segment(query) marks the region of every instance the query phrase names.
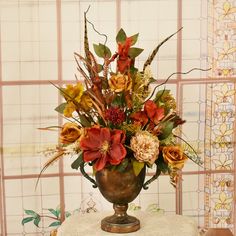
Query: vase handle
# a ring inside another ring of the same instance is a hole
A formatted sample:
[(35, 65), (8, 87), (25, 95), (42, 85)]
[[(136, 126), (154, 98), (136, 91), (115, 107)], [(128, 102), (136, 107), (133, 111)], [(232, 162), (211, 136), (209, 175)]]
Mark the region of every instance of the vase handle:
[(148, 180), (143, 184), (143, 189), (146, 190), (149, 188), (148, 185), (158, 178), (161, 173), (161, 171), (156, 165), (156, 173)]
[(89, 181), (93, 183), (93, 188), (97, 188), (98, 187), (96, 181), (92, 178), (85, 172), (84, 165), (86, 163), (82, 162), (80, 165), (80, 170), (83, 176), (89, 180)]

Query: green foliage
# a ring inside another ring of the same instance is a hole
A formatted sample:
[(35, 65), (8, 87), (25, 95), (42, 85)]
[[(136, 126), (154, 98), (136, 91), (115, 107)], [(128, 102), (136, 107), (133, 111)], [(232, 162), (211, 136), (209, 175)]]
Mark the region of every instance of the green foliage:
[(24, 224), (29, 222), (35, 219), (35, 217), (27, 217), (23, 219), (21, 223), (22, 223), (23, 226)]
[(110, 58), (111, 56), (111, 52), (109, 48), (105, 45), (99, 43), (97, 46), (97, 44), (93, 44), (94, 50), (97, 56), (103, 58), (107, 57)]
[(34, 223), (38, 228), (39, 226), (39, 224), (41, 220), (41, 217), (39, 216), (34, 219)]
[(148, 87), (149, 86), (144, 86), (143, 81), (143, 74), (139, 72), (138, 72), (134, 78), (133, 79), (133, 94), (132, 92), (133, 109), (134, 111), (139, 110), (141, 109), (145, 100), (149, 94)]
[(172, 134), (172, 131), (174, 127), (174, 122), (170, 121), (167, 121), (162, 123), (162, 127), (161, 131), (162, 133), (163, 134), (159, 135), (159, 139), (162, 140), (168, 138), (168, 136)]
[(137, 34), (136, 34), (132, 36), (131, 37), (132, 40), (131, 45), (133, 45), (137, 42), (139, 34), (138, 32)]
[[(127, 36), (124, 30), (121, 28), (118, 33), (116, 37), (116, 41), (117, 43), (121, 43), (121, 44), (125, 43), (125, 42), (127, 38)], [(130, 37), (132, 41), (131, 42), (131, 46), (135, 44), (136, 43), (138, 39), (139, 33), (138, 33), (134, 35), (133, 35)]]
[(169, 172), (169, 168), (167, 163), (165, 163), (163, 158), (162, 153), (160, 153), (157, 160), (155, 162), (158, 167), (159, 171), (160, 169), (163, 174), (164, 172), (164, 174)]
[(58, 218), (60, 214), (60, 209), (58, 208), (55, 210), (51, 208), (49, 208), (48, 211), (49, 211), (55, 216)]
[(31, 210), (25, 210), (25, 214), (34, 216), (35, 217), (39, 216), (38, 215), (35, 211)]
[(125, 31), (121, 28), (118, 33), (116, 37), (116, 42), (119, 43), (124, 43), (127, 37)]
[[(48, 215), (46, 214), (40, 215), (34, 211), (32, 210), (24, 210), (24, 211), (26, 215), (30, 215), (30, 217), (24, 217), (21, 223), (23, 225), (30, 222), (33, 222), (34, 225), (38, 227), (39, 227), (39, 223), (40, 223), (42, 218), (47, 217), (45, 218), (50, 218), (54, 221), (47, 227), (56, 227), (60, 225), (61, 225), (61, 211), (59, 207), (55, 208), (57, 209), (50, 208), (46, 210), (52, 215)], [(71, 214), (71, 213), (66, 211), (65, 214), (65, 216), (66, 218), (70, 216)]]
[(173, 145), (174, 141), (174, 138), (173, 133), (171, 134), (165, 139), (160, 140), (160, 146), (164, 146)]
[(100, 73), (103, 69), (103, 65), (99, 64), (97, 64), (97, 72)]
[(61, 222), (60, 221), (56, 221), (52, 223), (47, 227), (53, 227), (61, 225)]
[(133, 159), (132, 158), (133, 169), (136, 176), (138, 176), (141, 171), (144, 167), (145, 163), (143, 162), (138, 162), (137, 160)]
[(32, 210), (24, 210), (24, 211), (26, 215), (30, 215), (30, 217), (27, 217), (22, 220), (21, 224), (23, 225), (29, 222), (33, 221), (34, 224), (38, 227), (39, 227), (39, 224), (41, 220), (41, 216), (34, 211)]
[(91, 125), (91, 123), (85, 115), (79, 115), (80, 122), (82, 125), (82, 126), (86, 127), (90, 127)]
[(128, 166), (129, 161), (126, 157), (117, 167), (116, 165), (116, 170), (120, 172), (124, 172), (125, 171), (127, 166)]
[(61, 114), (63, 114), (65, 108), (67, 104), (66, 102), (59, 105), (59, 106), (55, 108), (55, 112), (56, 111)]
[(67, 211), (66, 210), (65, 215), (66, 219), (67, 217), (71, 216), (71, 213)]
[(130, 48), (128, 52), (128, 55), (133, 59), (138, 56), (142, 53), (143, 49), (139, 48), (133, 48), (135, 47), (131, 48)]
[(161, 102), (161, 98), (164, 97), (170, 93), (170, 90), (164, 89), (159, 91), (158, 91), (154, 100), (153, 100), (155, 103), (159, 101)]
[(84, 163), (83, 157), (83, 153), (81, 152), (80, 152), (78, 157), (71, 165), (72, 169), (74, 169), (78, 170), (78, 169), (82, 163)]
[(125, 103), (125, 98), (123, 93), (119, 93), (121, 94), (117, 94), (115, 98), (113, 99), (112, 104), (114, 106), (123, 107)]
[(137, 74), (138, 70), (137, 68), (132, 65), (131, 65), (130, 69), (130, 73), (133, 77), (134, 76)]

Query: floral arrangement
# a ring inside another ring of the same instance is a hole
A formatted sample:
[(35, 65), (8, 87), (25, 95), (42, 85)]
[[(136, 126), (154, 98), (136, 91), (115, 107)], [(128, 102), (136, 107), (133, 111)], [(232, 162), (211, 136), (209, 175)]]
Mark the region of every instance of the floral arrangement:
[[(189, 145), (180, 146), (182, 139), (178, 137), (176, 129), (185, 122), (178, 114), (176, 110), (176, 102), (170, 91), (164, 88), (156, 92), (158, 88), (167, 82), (159, 84), (152, 74), (150, 66), (160, 47), (178, 32), (171, 35), (160, 43), (148, 57), (141, 70), (135, 67), (135, 60), (144, 49), (133, 47), (138, 39), (138, 34), (128, 37), (122, 28), (116, 36), (117, 50), (113, 55), (106, 43), (93, 44), (95, 54), (91, 53), (87, 33), (87, 20), (85, 15), (85, 29), (84, 44), (85, 56), (75, 53), (77, 68), (82, 77), (83, 81), (76, 78), (75, 84), (68, 84), (64, 87), (59, 87), (55, 85), (59, 90), (65, 101), (56, 108), (68, 121), (60, 129), (60, 142), (54, 154), (45, 165), (42, 171), (59, 158), (68, 154), (75, 154), (79, 157), (72, 163), (72, 168), (77, 169), (83, 164), (91, 164), (95, 173), (106, 167), (124, 171), (129, 162), (133, 165), (134, 172), (137, 176), (144, 166), (151, 167), (156, 166), (159, 172), (168, 173), (172, 184), (175, 186), (179, 177), (179, 172), (189, 158), (198, 164), (202, 163), (197, 155)], [(152, 92), (149, 87), (151, 83), (155, 83), (156, 87)], [(99, 65), (98, 58), (101, 61)]]

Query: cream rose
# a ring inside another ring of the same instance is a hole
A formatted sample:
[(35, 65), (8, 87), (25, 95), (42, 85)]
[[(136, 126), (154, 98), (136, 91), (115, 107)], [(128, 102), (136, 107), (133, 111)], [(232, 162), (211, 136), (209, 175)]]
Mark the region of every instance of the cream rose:
[(75, 142), (81, 135), (81, 130), (78, 126), (78, 125), (74, 123), (70, 123), (68, 122), (63, 125), (60, 135), (60, 142), (64, 144), (69, 144)]
[(167, 164), (173, 168), (180, 169), (182, 169), (184, 165), (185, 161), (187, 161), (188, 157), (184, 154), (183, 150), (178, 146), (164, 146), (162, 150), (164, 160)]
[(131, 89), (132, 85), (132, 81), (127, 75), (123, 75), (119, 73), (115, 75), (112, 75), (108, 82), (109, 84), (109, 88), (110, 86), (111, 90), (117, 93), (124, 91), (127, 91)]

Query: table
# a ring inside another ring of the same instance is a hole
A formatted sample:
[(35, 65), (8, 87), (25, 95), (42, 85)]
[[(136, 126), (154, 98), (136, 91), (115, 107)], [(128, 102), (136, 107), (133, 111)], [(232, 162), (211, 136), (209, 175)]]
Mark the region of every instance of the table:
[(124, 235), (129, 236), (188, 236), (198, 236), (198, 228), (196, 222), (191, 218), (183, 216), (177, 215), (171, 215), (167, 216), (162, 214), (139, 211), (135, 212), (129, 212), (128, 214), (136, 216), (140, 220), (141, 224), (141, 229), (135, 232), (126, 234), (118, 234), (105, 232), (100, 229), (100, 221), (105, 217), (113, 214), (112, 212), (88, 213), (82, 214), (78, 214), (73, 215), (66, 219), (63, 223), (58, 229), (57, 236), (120, 236)]

